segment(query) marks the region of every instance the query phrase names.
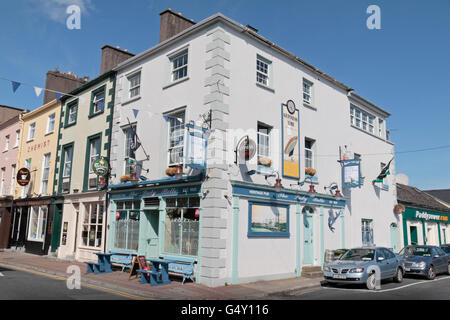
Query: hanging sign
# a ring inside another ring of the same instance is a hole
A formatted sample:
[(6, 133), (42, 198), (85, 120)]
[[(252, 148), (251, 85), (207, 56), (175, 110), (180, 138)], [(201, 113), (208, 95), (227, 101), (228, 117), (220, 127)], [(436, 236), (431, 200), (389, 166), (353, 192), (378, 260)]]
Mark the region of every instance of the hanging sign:
[(235, 151), (236, 155), (236, 158), (235, 163), (237, 164), (240, 159), (239, 163), (243, 163), (250, 160), (255, 156), (257, 147), (255, 142), (248, 136), (245, 136), (239, 141)]
[(19, 169), (16, 177), (17, 183), (21, 186), (25, 186), (29, 184), (30, 180), (30, 173), (29, 169), (25, 168), (20, 168), (22, 169)]
[(300, 157), (299, 128), (299, 110), (295, 108), (295, 104), (290, 99), (287, 104), (282, 104), (282, 175), (285, 177), (300, 179), (300, 165), (299, 161)]
[(109, 168), (109, 164), (108, 163), (105, 159), (101, 158), (102, 159), (97, 159), (93, 164), (93, 170), (96, 175), (101, 176), (105, 176), (108, 172)]
[(187, 167), (190, 167), (194, 169), (202, 170), (206, 170), (206, 161), (207, 153), (206, 155), (207, 141), (207, 129), (200, 127), (193, 125), (195, 124), (187, 123), (186, 126), (188, 130), (187, 139), (187, 144), (186, 157), (185, 162)]
[(354, 159), (352, 160), (341, 160), (342, 168), (342, 176), (343, 182), (342, 184), (343, 188), (347, 188), (347, 189), (351, 188), (360, 187), (362, 183), (360, 176), (360, 160), (358, 159)]

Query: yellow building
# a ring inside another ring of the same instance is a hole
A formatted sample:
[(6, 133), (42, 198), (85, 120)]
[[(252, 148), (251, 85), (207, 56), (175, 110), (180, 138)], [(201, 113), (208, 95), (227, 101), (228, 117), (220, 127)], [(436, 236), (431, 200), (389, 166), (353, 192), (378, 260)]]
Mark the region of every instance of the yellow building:
[(21, 247), (27, 252), (38, 254), (47, 254), (51, 239), (54, 220), (61, 217), (55, 217), (53, 205), (55, 199), (52, 196), (54, 177), (55, 160), (57, 147), (61, 105), (59, 101), (54, 100), (31, 112), (21, 115), (21, 133), (17, 166), (19, 175), (21, 168), (27, 168), (30, 172), (28, 185), (20, 186), (17, 182), (14, 192), (14, 207), (12, 221), (11, 243), (17, 247)]

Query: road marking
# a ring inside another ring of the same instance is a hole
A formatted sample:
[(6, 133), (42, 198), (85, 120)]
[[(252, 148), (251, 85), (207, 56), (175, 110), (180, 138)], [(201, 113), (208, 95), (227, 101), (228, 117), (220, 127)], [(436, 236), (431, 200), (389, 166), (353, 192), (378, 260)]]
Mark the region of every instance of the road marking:
[(326, 287), (321, 287), (324, 289), (344, 290), (348, 292), (353, 291), (377, 293), (382, 293), (386, 292), (399, 290), (405, 288), (416, 285), (424, 283), (431, 283), (435, 281), (439, 281), (443, 280), (450, 279), (450, 276), (449, 276), (438, 279), (430, 280), (426, 280), (409, 284), (401, 286), (401, 287), (394, 288), (381, 290), (377, 290), (357, 289), (346, 289), (342, 288)]
[[(84, 282), (83, 281), (83, 286), (111, 293), (135, 300), (154, 300), (151, 298), (149, 298), (135, 295), (131, 294), (121, 291), (107, 288)], [(67, 281), (67, 278), (55, 275), (53, 275), (34, 270), (24, 268), (16, 266), (9, 265), (5, 265), (0, 263), (0, 267), (1, 266), (5, 268), (9, 268), (25, 272), (43, 276), (63, 281)]]
[(0, 276), (3, 277), (5, 276), (0, 272)]

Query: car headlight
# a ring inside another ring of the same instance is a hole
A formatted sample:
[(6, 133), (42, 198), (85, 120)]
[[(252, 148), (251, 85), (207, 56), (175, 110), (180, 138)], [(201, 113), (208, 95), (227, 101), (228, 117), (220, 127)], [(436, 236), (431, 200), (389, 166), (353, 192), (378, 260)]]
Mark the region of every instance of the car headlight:
[(423, 268), (426, 266), (426, 262), (422, 261), (423, 262), (413, 263), (412, 267)]
[(364, 268), (353, 268), (348, 272), (351, 273), (362, 273), (364, 270)]
[(331, 270), (328, 266), (324, 266), (323, 271), (330, 272)]

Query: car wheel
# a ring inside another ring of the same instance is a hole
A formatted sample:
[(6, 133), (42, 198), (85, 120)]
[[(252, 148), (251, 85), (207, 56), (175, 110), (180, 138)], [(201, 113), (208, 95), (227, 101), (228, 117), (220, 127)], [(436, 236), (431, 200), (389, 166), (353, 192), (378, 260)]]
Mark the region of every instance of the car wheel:
[(401, 268), (398, 268), (397, 271), (395, 278), (394, 276), (394, 281), (398, 283), (401, 283), (403, 280), (403, 272)]
[(433, 266), (431, 265), (428, 271), (427, 278), (429, 280), (433, 280), (436, 276), (435, 270)]
[(366, 282), (366, 285), (367, 289), (372, 290), (374, 290), (376, 287), (376, 280), (375, 273), (371, 273), (373, 274), (370, 274)]

